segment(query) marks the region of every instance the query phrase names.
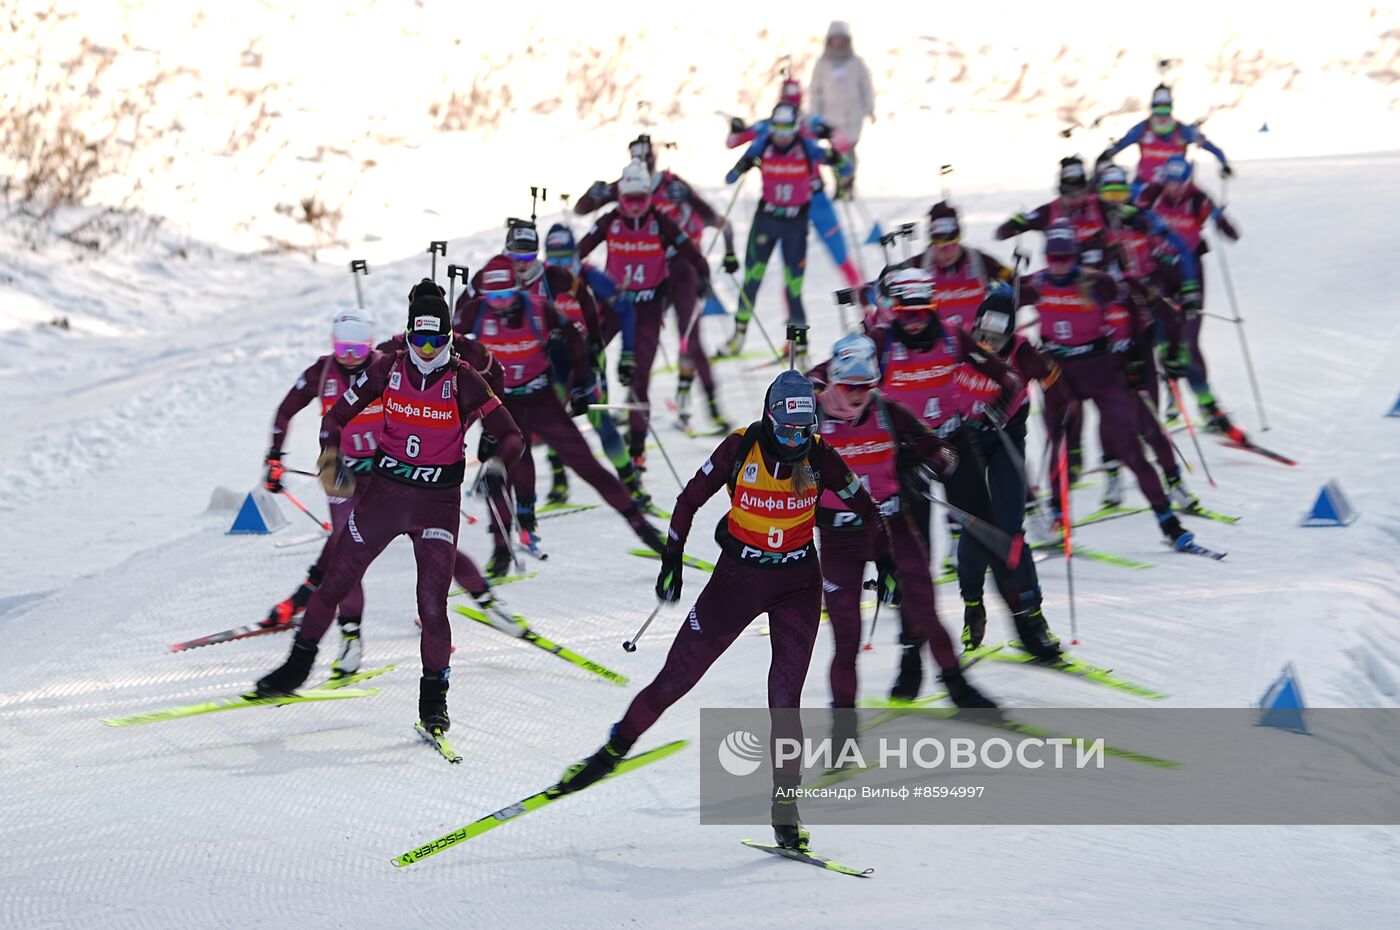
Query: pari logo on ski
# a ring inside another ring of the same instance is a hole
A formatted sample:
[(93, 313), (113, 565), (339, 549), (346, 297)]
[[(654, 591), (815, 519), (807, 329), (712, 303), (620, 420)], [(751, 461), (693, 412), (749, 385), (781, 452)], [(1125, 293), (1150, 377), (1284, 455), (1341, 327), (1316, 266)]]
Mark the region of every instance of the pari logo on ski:
[(717, 754), (721, 767), (729, 774), (738, 777), (750, 775), (760, 767), (762, 760), (762, 743), (756, 735), (746, 730), (736, 730), (729, 733), (720, 744), (717, 750)]

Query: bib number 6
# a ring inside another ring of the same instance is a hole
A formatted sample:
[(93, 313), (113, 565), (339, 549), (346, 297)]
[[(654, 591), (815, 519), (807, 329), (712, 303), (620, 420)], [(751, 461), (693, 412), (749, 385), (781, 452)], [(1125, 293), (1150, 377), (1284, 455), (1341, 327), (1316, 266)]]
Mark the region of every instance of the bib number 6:
[(409, 458), (417, 458), (420, 452), (420, 438), (415, 434), (410, 434), (405, 441), (405, 455)]

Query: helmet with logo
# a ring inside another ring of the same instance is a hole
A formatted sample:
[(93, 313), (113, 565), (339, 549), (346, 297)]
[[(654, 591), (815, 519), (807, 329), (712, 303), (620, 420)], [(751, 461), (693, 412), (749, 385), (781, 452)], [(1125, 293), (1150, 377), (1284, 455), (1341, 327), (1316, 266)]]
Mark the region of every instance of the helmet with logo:
[(638, 217), (644, 214), (650, 205), (651, 199), (652, 182), (650, 174), (642, 160), (634, 158), (624, 169), (617, 186), (619, 208), (623, 214), (632, 217)]
[(1154, 116), (1171, 116), (1173, 108), (1173, 100), (1170, 88), (1163, 84), (1159, 84), (1153, 91), (1151, 99), (1151, 111)]
[(1185, 184), (1191, 180), (1193, 173), (1193, 168), (1190, 162), (1182, 155), (1172, 155), (1167, 160), (1162, 169), (1162, 177), (1164, 181)]
[(932, 206), (928, 212), (930, 240), (936, 244), (957, 242), (961, 237), (961, 231), (959, 215), (956, 209), (946, 201), (940, 201)]
[(365, 362), (373, 347), (373, 329), (372, 322), (367, 312), (358, 307), (337, 312), (332, 319), (332, 339), (333, 353), (337, 361), (349, 368), (357, 367)]
[(798, 128), (798, 115), (797, 108), (789, 103), (783, 102), (775, 106), (769, 118), (769, 127), (772, 138), (781, 144), (785, 144), (796, 135)]
[(1060, 160), (1059, 181), (1059, 192), (1063, 195), (1069, 195), (1086, 192), (1088, 188), (1088, 181), (1084, 164), (1082, 160), (1077, 154)]
[(1101, 199), (1114, 203), (1122, 203), (1128, 200), (1131, 189), (1127, 173), (1123, 168), (1115, 164), (1109, 162), (1101, 165), (1096, 176), (1096, 190)]
[(998, 281), (990, 285), (987, 294), (977, 309), (971, 333), (974, 339), (1000, 354), (1015, 336), (1015, 321), (1016, 311), (1012, 289), (1006, 283)]
[(805, 449), (815, 430), (816, 422), (816, 405), (814, 388), (809, 380), (799, 372), (790, 369), (781, 373), (769, 387), (765, 399), (764, 430), (784, 452)]
[(545, 256), (547, 263), (571, 268), (575, 265), (577, 257), (577, 247), (575, 238), (571, 229), (564, 224), (556, 223), (548, 230), (545, 241)]
[(499, 314), (512, 310), (519, 292), (517, 276), (513, 261), (509, 256), (502, 254), (491, 258), (482, 269), (478, 280), (479, 290), (482, 297), (493, 311)]
[(539, 249), (539, 237), (536, 225), (531, 221), (512, 218), (507, 221), (508, 225), (503, 251), (514, 261), (530, 261), (537, 257)]
[(884, 288), (896, 312), (921, 311), (931, 311), (935, 310), (936, 286), (935, 281), (931, 273), (925, 269), (916, 267), (897, 270), (884, 283)]
[(861, 333), (853, 333), (842, 337), (833, 346), (833, 355), (827, 367), (827, 376), (830, 383), (848, 385), (874, 385), (880, 381), (881, 373), (874, 342), (867, 336)]
[(405, 333), (409, 345), (424, 357), (431, 357), (450, 343), (452, 333), (451, 326), (451, 313), (446, 301), (441, 295), (420, 287), (417, 294), (409, 304)]
[(1045, 254), (1048, 260), (1058, 258), (1077, 258), (1079, 254), (1079, 246), (1073, 227), (1066, 220), (1057, 220), (1050, 225), (1046, 232)]

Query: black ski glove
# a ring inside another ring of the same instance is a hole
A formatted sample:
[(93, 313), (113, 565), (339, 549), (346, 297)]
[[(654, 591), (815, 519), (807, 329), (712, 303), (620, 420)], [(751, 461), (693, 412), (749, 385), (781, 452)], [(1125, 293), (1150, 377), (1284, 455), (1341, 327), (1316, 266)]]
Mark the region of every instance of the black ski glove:
[(655, 592), (659, 599), (668, 603), (676, 603), (681, 596), (683, 584), (682, 577), (683, 561), (681, 553), (674, 553), (668, 549), (662, 556), (662, 565), (656, 585)]

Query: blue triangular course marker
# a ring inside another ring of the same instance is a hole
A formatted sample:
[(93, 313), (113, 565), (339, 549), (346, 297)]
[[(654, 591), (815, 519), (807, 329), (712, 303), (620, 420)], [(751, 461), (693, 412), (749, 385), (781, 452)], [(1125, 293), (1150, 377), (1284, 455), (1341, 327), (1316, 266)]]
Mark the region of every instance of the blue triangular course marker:
[(1264, 122), (1261, 126), (1258, 132), (1262, 133), (1266, 133), (1270, 131), (1267, 122)]
[(1348, 500), (1335, 480), (1331, 480), (1324, 485), (1310, 513), (1305, 516), (1299, 525), (1307, 527), (1336, 526), (1345, 526), (1355, 521), (1359, 515), (1352, 508)]
[(1268, 689), (1260, 701), (1261, 715), (1256, 725), (1273, 727), (1304, 734), (1309, 733), (1303, 718), (1304, 702), (1294, 666), (1290, 661), (1282, 670), (1279, 677)]
[(1400, 397), (1397, 397), (1397, 399), (1391, 410), (1385, 415), (1388, 417), (1400, 417)]
[(267, 493), (260, 488), (248, 493), (233, 523), (226, 534), (268, 534), (286, 525), (286, 518)]
[(702, 316), (711, 316), (718, 315), (727, 316), (728, 312), (720, 302), (715, 295), (711, 293), (706, 298), (702, 311)]
[(873, 225), (870, 233), (865, 241), (866, 245), (879, 245), (880, 241), (884, 234), (880, 225), (877, 220)]

